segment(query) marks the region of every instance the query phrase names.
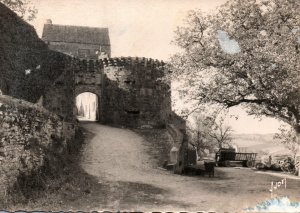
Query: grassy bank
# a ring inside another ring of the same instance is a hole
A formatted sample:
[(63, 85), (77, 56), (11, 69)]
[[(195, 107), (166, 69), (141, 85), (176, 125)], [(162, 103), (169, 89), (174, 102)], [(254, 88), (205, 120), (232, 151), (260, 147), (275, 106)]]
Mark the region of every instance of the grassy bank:
[[(19, 186), (15, 188), (14, 195), (6, 206), (2, 206), (2, 209), (6, 209), (10, 211), (24, 210), (29, 211), (67, 211), (71, 210), (76, 211), (80, 210), (89, 211), (100, 209), (102, 210), (114, 208), (115, 203), (119, 203), (123, 210), (130, 206), (140, 203), (144, 205), (158, 205), (175, 204), (168, 200), (161, 200), (159, 194), (167, 194), (161, 189), (147, 184), (123, 182), (111, 182), (107, 180), (102, 180), (86, 173), (80, 166), (80, 162), (82, 146), (85, 146), (84, 141), (89, 142), (95, 135), (87, 130), (81, 129), (77, 134), (75, 140), (70, 148), (69, 153), (57, 159), (53, 164), (49, 165), (43, 173), (29, 177), (19, 182)], [(155, 129), (143, 130), (139, 129), (134, 131), (144, 138), (147, 152), (155, 162), (154, 167), (162, 167), (165, 160), (167, 160), (172, 143), (166, 130), (162, 129)]]
[(69, 149), (63, 156), (56, 156), (52, 158), (52, 162), (47, 164), (38, 174), (33, 174), (30, 176), (20, 177), (18, 182), (12, 191), (7, 203), (1, 209), (7, 209), (12, 211), (17, 210), (28, 210), (26, 211), (35, 210), (66, 210), (72, 208), (76, 209), (80, 208), (80, 203), (87, 203), (90, 199), (91, 193), (99, 193), (105, 191), (103, 185), (99, 184), (97, 179), (89, 175), (82, 170), (79, 165), (80, 155), (80, 151), (84, 141), (84, 138), (93, 136), (90, 133), (82, 129), (77, 132), (75, 139)]

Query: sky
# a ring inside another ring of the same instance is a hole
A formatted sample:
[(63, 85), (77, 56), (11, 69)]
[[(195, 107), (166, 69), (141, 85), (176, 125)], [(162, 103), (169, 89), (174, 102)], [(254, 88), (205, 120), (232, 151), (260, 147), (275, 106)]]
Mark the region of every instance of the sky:
[(161, 60), (167, 60), (171, 54), (177, 50), (175, 46), (170, 44), (173, 37), (173, 32), (183, 19), (187, 11), (196, 8), (200, 8), (204, 11), (211, 11), (217, 6), (225, 2), (225, 0), (167, 0), (32, 0), (39, 12), (36, 19), (32, 23), (37, 30), (38, 34), (41, 36), (43, 25), (46, 19), (51, 19), (53, 24), (74, 25), (98, 27), (108, 27), (110, 32), (110, 36), (112, 47), (112, 56), (118, 57), (119, 56), (139, 56), (153, 58)]
[[(39, 36), (41, 36), (44, 23), (47, 19), (51, 19), (53, 24), (72, 25), (98, 27), (108, 27), (109, 31), (112, 48), (112, 57), (127, 56), (152, 58), (167, 61), (170, 56), (178, 51), (177, 47), (171, 43), (174, 35), (174, 31), (182, 22), (187, 12), (192, 9), (198, 8), (207, 13), (214, 11), (218, 7), (227, 0), (32, 0), (38, 11), (36, 19), (30, 23), (35, 27)], [(263, 118), (261, 121), (252, 117), (247, 115), (239, 106), (230, 110), (230, 114), (239, 115), (239, 119), (229, 118), (227, 120), (237, 134), (246, 133), (252, 134), (255, 133), (260, 134), (277, 132), (277, 130), (280, 125), (277, 120), (270, 118)]]

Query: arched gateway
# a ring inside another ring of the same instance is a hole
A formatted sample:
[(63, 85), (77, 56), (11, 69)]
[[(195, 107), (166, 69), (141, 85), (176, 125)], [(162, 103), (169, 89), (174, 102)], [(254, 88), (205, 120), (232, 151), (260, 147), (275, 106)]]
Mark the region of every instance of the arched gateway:
[(98, 102), (99, 122), (115, 125), (119, 125), (131, 127), (160, 127), (165, 125), (171, 113), (171, 96), (168, 85), (158, 80), (164, 76), (165, 64), (156, 60), (141, 58), (134, 58), (128, 57), (126, 58), (113, 58), (98, 60), (90, 60), (88, 61), (71, 58), (65, 68), (65, 71), (48, 91), (45, 96), (44, 102), (44, 106), (49, 109), (62, 116), (67, 120), (73, 120), (77, 112), (76, 101), (76, 96), (84, 92), (90, 92), (98, 95)]
[(44, 26), (42, 38), (51, 50), (54, 50), (65, 54), (66, 58), (70, 56), (69, 60), (65, 66), (65, 71), (48, 91), (45, 96), (44, 103), (45, 107), (64, 117), (66, 121), (74, 119), (77, 109), (75, 102), (76, 96), (83, 92), (90, 92), (96, 94), (98, 98), (99, 122), (132, 127), (153, 126), (164, 126), (171, 112), (171, 96), (169, 90), (169, 86), (157, 80), (164, 75), (164, 63), (156, 60), (141, 58), (109, 58), (111, 54), (111, 47), (110, 43), (109, 32), (107, 28), (99, 28), (79, 26), (55, 25), (49, 19)]
[(98, 102), (99, 98), (98, 95), (95, 94), (90, 92), (83, 92), (76, 96), (76, 116), (79, 121), (98, 121), (99, 119), (99, 109)]

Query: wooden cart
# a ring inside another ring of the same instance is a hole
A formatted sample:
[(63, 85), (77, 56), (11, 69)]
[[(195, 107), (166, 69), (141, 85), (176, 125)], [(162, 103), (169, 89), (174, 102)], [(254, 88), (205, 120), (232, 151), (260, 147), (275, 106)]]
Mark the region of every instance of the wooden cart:
[(233, 164), (240, 163), (245, 167), (251, 167), (255, 166), (255, 161), (257, 154), (258, 153), (245, 153), (235, 152), (235, 149), (228, 149), (222, 148), (224, 149), (220, 149), (216, 154), (216, 162), (218, 166), (230, 166)]

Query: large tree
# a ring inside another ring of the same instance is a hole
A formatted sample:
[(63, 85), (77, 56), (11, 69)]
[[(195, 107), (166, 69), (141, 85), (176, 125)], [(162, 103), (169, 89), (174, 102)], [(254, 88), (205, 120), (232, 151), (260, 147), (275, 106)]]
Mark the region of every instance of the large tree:
[(213, 14), (205, 14), (198, 10), (190, 11), (183, 26), (178, 27), (174, 42), (182, 48), (182, 51), (171, 58), (172, 79), (179, 79), (181, 83), (181, 90), (192, 100), (200, 105), (216, 103), (226, 107), (241, 105), (246, 106), (249, 114), (270, 116), (281, 119), (291, 125), (299, 135), (300, 131), (300, 23), (300, 0), (295, 0), (231, 0), (222, 6)]

